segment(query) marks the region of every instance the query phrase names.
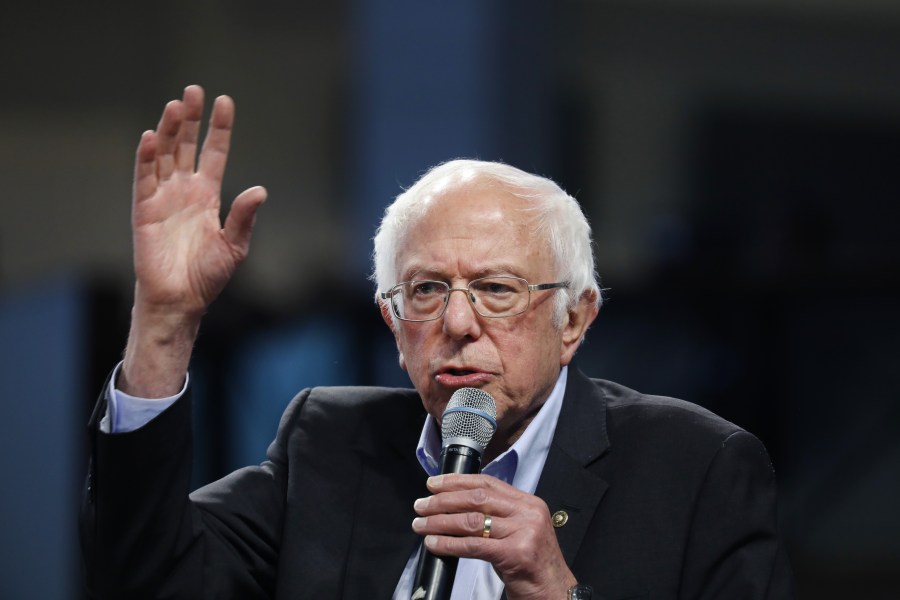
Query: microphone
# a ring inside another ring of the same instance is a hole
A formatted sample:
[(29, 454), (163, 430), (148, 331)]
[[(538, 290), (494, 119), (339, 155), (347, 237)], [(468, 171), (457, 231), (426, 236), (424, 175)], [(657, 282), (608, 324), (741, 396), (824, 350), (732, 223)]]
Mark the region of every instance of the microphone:
[[(442, 433), (441, 474), (457, 473), (471, 474), (480, 472), (482, 455), (496, 428), (496, 403), (491, 395), (477, 388), (461, 388), (453, 393), (442, 418)], [(411, 600), (449, 600), (458, 562), (458, 557), (445, 557), (434, 555), (423, 546), (417, 568)]]

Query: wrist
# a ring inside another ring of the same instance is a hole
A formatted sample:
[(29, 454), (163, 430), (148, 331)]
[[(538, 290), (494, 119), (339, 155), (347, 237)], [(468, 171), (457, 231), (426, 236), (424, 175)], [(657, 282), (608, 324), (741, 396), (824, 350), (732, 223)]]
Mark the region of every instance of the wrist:
[(186, 310), (172, 306), (163, 306), (141, 302), (136, 299), (131, 311), (131, 323), (129, 333), (129, 341), (134, 338), (144, 344), (151, 344), (162, 347), (179, 345), (188, 342), (192, 343), (196, 338), (203, 315), (203, 311)]
[(156, 292), (152, 291), (153, 286), (144, 286), (138, 279), (135, 283), (132, 317), (140, 316), (147, 320), (162, 322), (199, 322), (209, 306), (203, 300), (190, 293), (169, 291), (165, 292)]
[(174, 395), (181, 390), (199, 328), (201, 316), (157, 309), (153, 307), (141, 306), (136, 302), (132, 310), (131, 326), (117, 388), (128, 394), (144, 398), (161, 398)]

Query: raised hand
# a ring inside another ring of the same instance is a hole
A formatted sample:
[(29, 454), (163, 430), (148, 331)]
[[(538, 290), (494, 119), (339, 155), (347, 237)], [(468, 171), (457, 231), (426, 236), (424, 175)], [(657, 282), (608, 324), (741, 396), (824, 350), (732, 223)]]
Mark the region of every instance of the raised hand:
[[(491, 563), (504, 584), (508, 600), (566, 598), (566, 591), (577, 582), (564, 560), (553, 529), (548, 508), (540, 498), (517, 489), (491, 476), (451, 474), (428, 478), (428, 487), (435, 495), (417, 501), (414, 508), (420, 517), (414, 520), (413, 530), (426, 536), (425, 545), (434, 554), (480, 559)], [(484, 515), (493, 517), (489, 538), (483, 537)]]
[(211, 115), (209, 128), (196, 170), (195, 161), (203, 104), (203, 90), (198, 85), (185, 88), (183, 99), (170, 102), (165, 108), (156, 131), (145, 132), (138, 146), (134, 177), (133, 210), (134, 258), (138, 289), (135, 300), (151, 307), (186, 313), (202, 314), (221, 291), (247, 253), (256, 209), (265, 200), (266, 192), (262, 187), (250, 188), (235, 198), (223, 228), (220, 221), (220, 203), (221, 185), (229, 149), (235, 104), (226, 96), (217, 97)]
[(181, 100), (173, 100), (166, 105), (156, 131), (147, 131), (142, 135), (137, 151), (134, 176), (132, 218), (136, 283), (131, 330), (119, 387), (124, 391), (144, 397), (160, 397), (176, 392), (183, 380), (201, 317), (209, 305), (220, 293), (248, 252), (256, 210), (267, 196), (263, 187), (248, 188), (234, 199), (223, 228), (220, 218), (221, 186), (227, 159), (234, 116), (234, 103), (228, 96), (221, 96), (215, 100), (206, 137), (197, 163), (196, 156), (204, 96), (201, 86), (188, 86)]

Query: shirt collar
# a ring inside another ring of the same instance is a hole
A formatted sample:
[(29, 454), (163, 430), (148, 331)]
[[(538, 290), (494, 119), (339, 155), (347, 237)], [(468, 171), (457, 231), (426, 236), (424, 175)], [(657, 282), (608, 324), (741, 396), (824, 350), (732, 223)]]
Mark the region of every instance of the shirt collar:
[[(514, 444), (482, 469), (483, 473), (491, 475), (529, 493), (534, 493), (549, 450), (561, 408), (567, 379), (567, 367), (563, 366), (551, 393), (532, 421)], [(439, 472), (442, 441), (439, 430), (432, 416), (428, 415), (425, 422), (416, 452), (418, 460), (428, 475), (435, 475)]]

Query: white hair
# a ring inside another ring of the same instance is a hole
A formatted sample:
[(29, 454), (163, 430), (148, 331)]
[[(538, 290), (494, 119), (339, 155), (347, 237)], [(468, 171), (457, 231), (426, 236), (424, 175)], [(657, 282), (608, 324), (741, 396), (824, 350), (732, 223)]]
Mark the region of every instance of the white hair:
[(545, 237), (550, 245), (558, 281), (569, 281), (568, 289), (557, 291), (554, 323), (561, 325), (568, 309), (573, 308), (586, 293), (599, 307), (602, 301), (592, 250), (591, 229), (577, 201), (550, 179), (532, 174), (502, 163), (471, 160), (452, 160), (433, 167), (408, 189), (398, 195), (392, 204), (387, 207), (374, 239), (373, 259), (376, 303), (380, 298), (380, 292), (386, 291), (398, 283), (397, 250), (405, 234), (433, 205), (429, 200), (446, 191), (469, 185), (486, 182), (499, 184), (515, 196), (527, 202), (525, 209), (534, 217), (534, 233)]

